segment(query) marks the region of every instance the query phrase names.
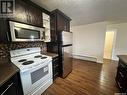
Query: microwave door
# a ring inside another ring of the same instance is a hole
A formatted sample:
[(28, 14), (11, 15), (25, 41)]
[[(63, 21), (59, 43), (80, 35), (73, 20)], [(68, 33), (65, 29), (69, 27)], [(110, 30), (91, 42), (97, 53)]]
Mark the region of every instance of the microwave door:
[(23, 24), (15, 22), (10, 21), (10, 25), (11, 35), (12, 41), (42, 41), (42, 38), (44, 37), (44, 33), (43, 35), (44, 32), (44, 29), (42, 28), (37, 27), (25, 24)]
[(22, 39), (27, 40), (33, 40), (40, 39), (40, 31), (39, 31), (28, 29), (21, 28), (17, 27), (19, 28), (15, 27), (14, 32), (15, 30), (15, 35), (16, 39), (18, 39), (22, 40), (20, 39), (24, 40)]

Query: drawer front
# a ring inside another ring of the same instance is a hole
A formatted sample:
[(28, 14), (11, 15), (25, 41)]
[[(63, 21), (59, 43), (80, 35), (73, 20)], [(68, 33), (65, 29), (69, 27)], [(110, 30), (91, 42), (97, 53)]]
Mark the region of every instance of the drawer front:
[(53, 67), (55, 67), (59, 65), (59, 61), (58, 58), (54, 58), (53, 61)]
[(59, 75), (59, 68), (55, 68), (54, 70), (53, 68), (53, 79), (56, 79)]
[(118, 73), (121, 77), (122, 78), (126, 78), (127, 80), (127, 70), (125, 68), (119, 67), (118, 68)]
[(121, 75), (121, 72), (118, 72), (117, 77), (117, 79), (120, 83), (127, 84), (127, 78), (124, 77), (122, 73)]
[(8, 80), (5, 84), (0, 87), (1, 91), (0, 89), (0, 95), (17, 95), (17, 91), (16, 84), (17, 86), (16, 82), (15, 77), (14, 75), (10, 80)]
[(60, 58), (56, 57), (54, 58), (53, 59), (53, 63), (55, 63), (59, 61), (59, 59)]
[(59, 73), (59, 68), (58, 67), (53, 69), (53, 74), (56, 75), (54, 74)]
[(119, 85), (120, 92), (124, 92), (122, 93), (127, 92), (127, 84), (126, 84), (123, 82), (121, 82), (117, 81), (118, 87)]
[(119, 60), (118, 68), (119, 67), (126, 69), (127, 72), (127, 67), (126, 63), (125, 65), (123, 61)]
[(121, 92), (126, 92), (127, 90), (127, 73), (125, 69), (120, 67), (118, 67), (117, 72), (116, 81), (119, 87)]
[(53, 59), (53, 79), (55, 80), (59, 75), (59, 61), (58, 57), (54, 58)]

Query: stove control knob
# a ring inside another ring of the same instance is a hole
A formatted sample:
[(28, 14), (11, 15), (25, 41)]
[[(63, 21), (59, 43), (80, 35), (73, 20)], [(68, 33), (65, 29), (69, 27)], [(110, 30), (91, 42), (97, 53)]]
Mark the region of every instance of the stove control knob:
[(30, 49), (27, 49), (27, 51), (30, 51)]

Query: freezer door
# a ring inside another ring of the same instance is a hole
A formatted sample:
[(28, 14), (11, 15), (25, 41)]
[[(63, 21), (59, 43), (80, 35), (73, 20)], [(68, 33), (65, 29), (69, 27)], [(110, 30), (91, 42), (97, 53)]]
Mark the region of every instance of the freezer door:
[(72, 43), (72, 39), (73, 35), (72, 32), (62, 31), (62, 39), (63, 45), (73, 44)]
[(72, 60), (73, 62), (72, 57), (72, 46), (66, 46), (62, 48), (63, 52), (63, 63), (62, 61), (63, 65), (63, 73), (62, 77), (65, 78), (72, 70)]

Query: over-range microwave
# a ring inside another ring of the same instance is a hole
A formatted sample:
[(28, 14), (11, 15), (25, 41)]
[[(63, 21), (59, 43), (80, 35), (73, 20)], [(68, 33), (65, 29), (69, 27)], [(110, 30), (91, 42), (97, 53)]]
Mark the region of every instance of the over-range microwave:
[(13, 42), (18, 41), (44, 41), (44, 36), (45, 38), (44, 34), (45, 36), (44, 32), (44, 28), (37, 27), (29, 25), (16, 22), (10, 21), (9, 20), (11, 36), (12, 41), (15, 41)]

